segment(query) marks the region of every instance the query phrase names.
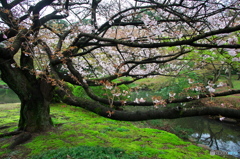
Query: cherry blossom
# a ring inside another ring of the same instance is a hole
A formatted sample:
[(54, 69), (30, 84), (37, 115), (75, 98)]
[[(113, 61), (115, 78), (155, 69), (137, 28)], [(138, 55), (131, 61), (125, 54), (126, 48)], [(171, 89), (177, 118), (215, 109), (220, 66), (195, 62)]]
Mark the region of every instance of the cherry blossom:
[(4, 33), (3, 35), (3, 38), (6, 39), (7, 39), (7, 37)]
[(226, 118), (224, 117), (220, 117), (219, 120), (222, 121)]
[(146, 99), (145, 101), (142, 97), (141, 99), (140, 97), (139, 102), (143, 102), (142, 103), (146, 101)]
[(194, 90), (197, 91), (201, 91), (203, 89), (199, 86), (195, 86)]
[(229, 48), (228, 53), (228, 54), (232, 56), (236, 56), (237, 54), (236, 50), (232, 49), (230, 50)]
[(192, 79), (188, 79), (188, 83), (190, 84), (194, 82), (194, 80)]
[(135, 103), (139, 104), (140, 102), (138, 98), (137, 97), (134, 101), (134, 103)]
[(177, 94), (175, 93), (171, 93), (170, 91), (169, 96), (171, 98), (172, 98)]
[(235, 57), (231, 59), (233, 60), (231, 61), (236, 61), (240, 62), (240, 57), (238, 58), (239, 57)]
[(121, 93), (112, 93), (114, 94), (112, 95), (117, 97), (121, 95)]
[(219, 85), (218, 83), (217, 87), (221, 87), (225, 85), (223, 82), (219, 82)]
[(215, 92), (215, 89), (214, 88), (210, 86), (206, 86), (206, 87), (210, 93)]
[(12, 63), (11, 66), (13, 68), (17, 67), (16, 66), (16, 63)]

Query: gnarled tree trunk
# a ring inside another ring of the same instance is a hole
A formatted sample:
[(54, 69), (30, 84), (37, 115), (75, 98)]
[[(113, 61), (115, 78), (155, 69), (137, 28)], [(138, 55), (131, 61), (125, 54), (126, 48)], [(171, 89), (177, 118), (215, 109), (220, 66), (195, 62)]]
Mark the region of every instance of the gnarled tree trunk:
[(7, 60), (0, 59), (0, 68), (2, 75), (2, 80), (7, 83), (10, 88), (17, 94), (21, 101), (21, 105), (19, 125), (19, 130), (31, 132), (35, 132), (44, 131), (52, 127), (52, 123), (50, 115), (50, 110), (49, 106), (51, 101), (53, 89), (51, 84), (47, 83), (43, 78), (38, 78), (33, 74), (29, 71), (18, 68), (13, 59)]
[(50, 109), (49, 105), (50, 105), (52, 91), (51, 86), (43, 81), (39, 81), (41, 82), (33, 88), (29, 94), (30, 96), (26, 99), (21, 99), (20, 97), (21, 103), (20, 118), (18, 128), (19, 126), (19, 130), (22, 130), (30, 132), (43, 131), (47, 130), (47, 129), (51, 128), (52, 124), (52, 122), (50, 116)]

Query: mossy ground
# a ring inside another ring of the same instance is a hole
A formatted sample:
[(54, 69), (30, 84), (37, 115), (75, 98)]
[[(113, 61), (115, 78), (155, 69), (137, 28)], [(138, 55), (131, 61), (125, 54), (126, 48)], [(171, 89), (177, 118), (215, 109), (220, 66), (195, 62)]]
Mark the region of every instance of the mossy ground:
[[(83, 109), (70, 106), (63, 104), (55, 104), (51, 106), (51, 113), (54, 124), (62, 126), (55, 127), (51, 130), (47, 132), (38, 134), (33, 134), (33, 138), (26, 143), (18, 146), (13, 150), (8, 150), (7, 148), (13, 139), (11, 137), (0, 139), (0, 158), (17, 158), (21, 159), (40, 154), (48, 150), (62, 148), (66, 147), (67, 148), (79, 146), (98, 146), (124, 149), (128, 154), (133, 154), (145, 159), (149, 158), (181, 158), (185, 159), (190, 158), (205, 158), (203, 159), (212, 158), (222, 158), (218, 156), (211, 156), (208, 150), (198, 147), (189, 142), (186, 142), (179, 138), (175, 135), (162, 130), (146, 128), (142, 128), (135, 126), (132, 122), (117, 121), (101, 117)], [(6, 125), (11, 125), (12, 127), (0, 131), (0, 133), (16, 129), (19, 116), (19, 104), (7, 104), (9, 105), (0, 106), (0, 117), (1, 126)]]

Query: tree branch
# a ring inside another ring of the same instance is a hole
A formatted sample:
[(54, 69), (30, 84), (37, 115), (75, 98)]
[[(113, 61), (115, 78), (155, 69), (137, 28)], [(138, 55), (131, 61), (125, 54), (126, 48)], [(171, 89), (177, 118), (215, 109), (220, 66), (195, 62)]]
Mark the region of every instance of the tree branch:
[(64, 89), (57, 89), (56, 91), (60, 96), (61, 97), (63, 102), (68, 104), (71, 105), (83, 108), (93, 112), (101, 116), (116, 120), (129, 121), (138, 121), (154, 119), (171, 119), (178, 118), (195, 116), (214, 115), (221, 115), (225, 117), (235, 118), (240, 119), (240, 110), (225, 108), (215, 107), (211, 107), (189, 108), (185, 108), (181, 109), (175, 108), (161, 108), (153, 110), (143, 111), (139, 111), (131, 112), (114, 110), (105, 106), (103, 106), (97, 102), (92, 101), (85, 99), (80, 99), (75, 97), (69, 92), (65, 92), (66, 87), (62, 88)]
[(144, 44), (145, 43), (139, 43), (126, 41), (114, 39), (109, 38), (105, 38), (97, 36), (92, 34), (86, 33), (80, 33), (80, 36), (84, 36), (92, 38), (97, 40), (106, 42), (110, 42), (113, 44), (121, 44), (125, 46), (133, 47), (146, 48), (154, 48), (171, 46), (188, 45), (194, 45), (194, 42), (207, 37), (211, 36), (225, 33), (229, 33), (240, 30), (240, 25), (236, 25), (238, 26), (226, 28), (208, 32), (198, 35), (187, 40), (182, 40), (171, 42), (152, 43), (148, 43)]

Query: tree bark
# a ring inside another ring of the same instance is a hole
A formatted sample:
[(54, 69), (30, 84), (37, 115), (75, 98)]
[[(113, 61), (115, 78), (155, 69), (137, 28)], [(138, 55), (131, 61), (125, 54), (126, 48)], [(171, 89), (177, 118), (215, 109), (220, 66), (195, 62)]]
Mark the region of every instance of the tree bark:
[(38, 78), (28, 70), (24, 70), (18, 67), (13, 59), (0, 59), (0, 68), (2, 75), (2, 79), (18, 96), (21, 101), (20, 118), (18, 126), (20, 130), (31, 132), (38, 132), (47, 130), (51, 128), (53, 124), (52, 123), (50, 115), (50, 110), (49, 106), (52, 98), (53, 90), (51, 84), (47, 83), (44, 78)]
[(49, 104), (50, 106), (50, 101), (47, 96), (48, 93), (49, 97), (51, 96), (51, 92), (49, 92), (48, 88), (41, 88), (43, 84), (40, 84), (35, 86), (36, 88), (32, 90), (32, 95), (30, 95), (28, 99), (21, 99), (21, 103), (20, 118), (18, 126), (19, 130), (21, 130), (29, 132), (34, 132), (45, 131), (51, 128), (52, 124), (53, 124), (51, 120), (50, 113), (50, 109)]

